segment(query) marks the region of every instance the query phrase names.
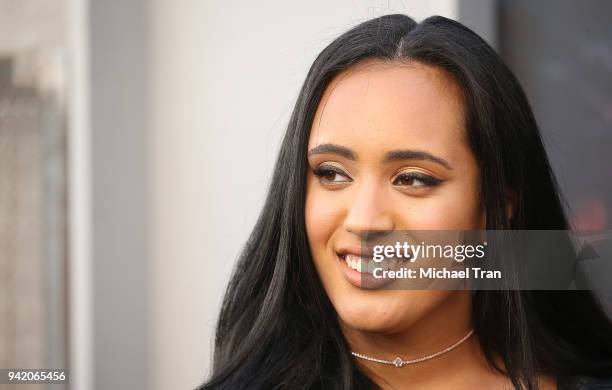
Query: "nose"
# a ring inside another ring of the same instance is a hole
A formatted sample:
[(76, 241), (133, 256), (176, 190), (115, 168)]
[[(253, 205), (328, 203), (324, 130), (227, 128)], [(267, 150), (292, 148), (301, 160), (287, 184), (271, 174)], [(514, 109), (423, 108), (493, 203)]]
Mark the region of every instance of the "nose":
[(391, 202), (387, 199), (381, 186), (374, 184), (361, 183), (362, 185), (354, 189), (355, 195), (352, 200), (348, 200), (347, 207), (348, 211), (344, 223), (344, 228), (349, 232), (359, 236), (363, 239), (377, 235), (388, 233), (394, 229), (395, 225), (391, 204)]

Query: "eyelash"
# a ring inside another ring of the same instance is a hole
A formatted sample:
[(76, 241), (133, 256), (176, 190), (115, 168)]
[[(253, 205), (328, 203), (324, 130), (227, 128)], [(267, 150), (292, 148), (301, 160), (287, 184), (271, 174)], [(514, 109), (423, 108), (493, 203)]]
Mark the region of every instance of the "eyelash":
[[(406, 181), (409, 180), (417, 180), (423, 183), (423, 185), (414, 187), (410, 185), (399, 185), (402, 186), (416, 188), (435, 187), (442, 183), (442, 180), (436, 178), (428, 175), (416, 172), (411, 172), (407, 173), (403, 173), (399, 175), (393, 180), (393, 184), (398, 185), (396, 183), (400, 180)], [(339, 169), (334, 167), (322, 165), (313, 170), (313, 174), (324, 184), (331, 184), (329, 185), (345, 183), (346, 181), (336, 182), (333, 180), (326, 179), (326, 176), (339, 175), (347, 177), (349, 182), (351, 181), (350, 177)], [(325, 180), (328, 183), (324, 183)]]
[[(393, 180), (394, 185), (398, 180), (417, 180), (423, 183), (423, 186), (418, 186), (415, 188), (430, 187), (434, 187), (439, 185), (443, 181), (431, 176), (420, 173), (414, 172), (410, 172), (408, 173), (404, 173), (399, 175)], [(411, 187), (413, 186), (408, 186)]]
[[(322, 165), (313, 170), (314, 175), (319, 178), (320, 181), (322, 182), (327, 179), (325, 177), (333, 174), (340, 175), (344, 176), (348, 178), (348, 175), (341, 171), (341, 170), (334, 167), (326, 166)], [(333, 184), (337, 184), (340, 182), (334, 182), (333, 180), (329, 180), (327, 181)]]

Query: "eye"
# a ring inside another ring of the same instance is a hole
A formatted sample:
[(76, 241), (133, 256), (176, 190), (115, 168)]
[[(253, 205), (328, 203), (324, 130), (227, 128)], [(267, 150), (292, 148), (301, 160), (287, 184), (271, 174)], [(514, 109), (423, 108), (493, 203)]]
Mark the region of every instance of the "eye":
[(323, 184), (338, 184), (347, 183), (351, 181), (350, 177), (340, 169), (334, 166), (328, 165), (321, 165), (313, 170), (313, 174), (318, 177), (320, 182)]
[(434, 187), (440, 184), (443, 181), (441, 180), (429, 175), (417, 172), (407, 172), (399, 174), (393, 181), (393, 184), (398, 186), (414, 188)]

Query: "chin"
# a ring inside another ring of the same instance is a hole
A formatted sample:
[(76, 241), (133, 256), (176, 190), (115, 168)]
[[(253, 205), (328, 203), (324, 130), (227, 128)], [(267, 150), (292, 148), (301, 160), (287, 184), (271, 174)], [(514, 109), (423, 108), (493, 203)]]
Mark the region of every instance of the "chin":
[(344, 325), (352, 329), (364, 332), (371, 333), (388, 334), (397, 332), (410, 325), (396, 315), (394, 316), (379, 316), (376, 311), (370, 310), (367, 315), (355, 315), (351, 314), (344, 316), (340, 316), (341, 319)]
[(366, 332), (379, 333), (393, 333), (405, 330), (417, 323), (430, 317), (432, 313), (442, 306), (453, 293), (449, 291), (432, 291), (424, 290), (414, 291), (396, 290), (378, 291), (343, 291), (335, 296), (332, 302), (342, 323), (350, 328)]
[[(336, 305), (336, 310), (342, 323), (350, 328), (366, 332), (379, 333), (392, 333), (408, 327), (419, 318), (418, 307), (411, 304), (409, 298), (397, 299), (403, 297), (391, 297), (367, 299), (371, 297), (347, 297)], [(410, 310), (411, 307), (417, 310)], [(385, 293), (394, 293), (388, 291)]]

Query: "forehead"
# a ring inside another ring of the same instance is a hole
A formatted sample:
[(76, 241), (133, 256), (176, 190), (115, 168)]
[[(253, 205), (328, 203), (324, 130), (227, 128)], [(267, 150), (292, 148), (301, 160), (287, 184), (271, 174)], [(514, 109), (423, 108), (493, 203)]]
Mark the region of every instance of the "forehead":
[(450, 157), (452, 149), (463, 143), (465, 130), (461, 91), (454, 80), (438, 68), (414, 62), (410, 63), (385, 63), (377, 60), (361, 63), (338, 75), (327, 88), (316, 111), (311, 130), (309, 148), (327, 142), (344, 144), (358, 150), (366, 147), (374, 151), (383, 152), (390, 149), (411, 148), (433, 151)]

